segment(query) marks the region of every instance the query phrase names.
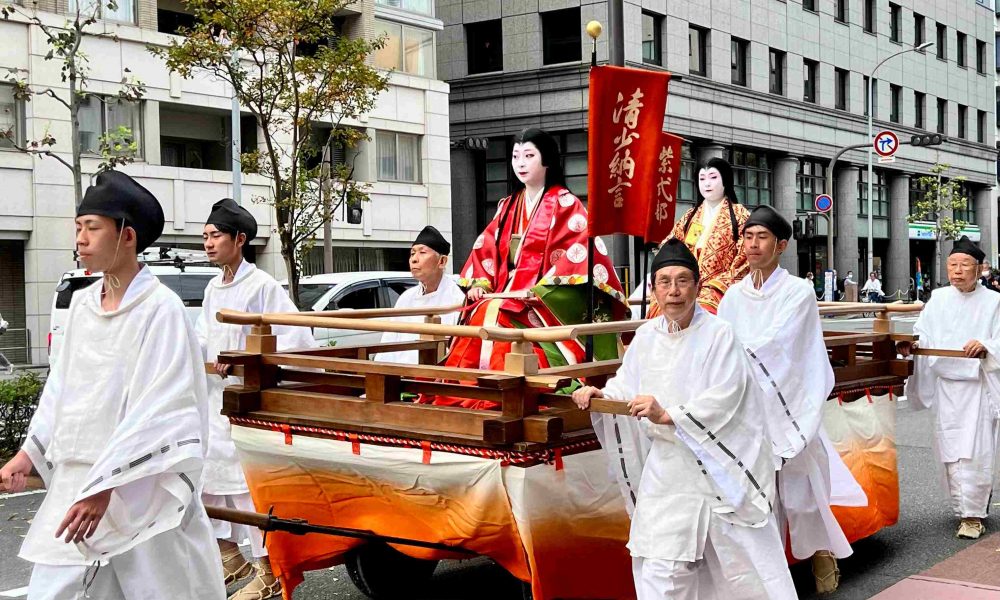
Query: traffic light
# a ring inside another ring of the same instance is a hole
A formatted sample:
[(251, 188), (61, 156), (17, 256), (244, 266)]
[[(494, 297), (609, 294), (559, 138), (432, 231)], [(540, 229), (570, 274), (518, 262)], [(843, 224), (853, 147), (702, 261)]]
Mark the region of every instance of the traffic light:
[(816, 226), (815, 217), (812, 215), (808, 215), (806, 220), (805, 227), (805, 236), (808, 240), (816, 236)]
[(929, 146), (940, 145), (948, 140), (945, 136), (938, 134), (928, 134), (924, 135), (915, 135), (911, 137), (911, 145), (916, 146)]
[(804, 237), (803, 223), (801, 219), (797, 218), (792, 222), (793, 235), (793, 239), (797, 241), (801, 241)]
[(467, 137), (465, 141), (465, 147), (470, 150), (477, 150), (482, 151), (487, 149), (489, 144), (489, 139), (487, 138)]

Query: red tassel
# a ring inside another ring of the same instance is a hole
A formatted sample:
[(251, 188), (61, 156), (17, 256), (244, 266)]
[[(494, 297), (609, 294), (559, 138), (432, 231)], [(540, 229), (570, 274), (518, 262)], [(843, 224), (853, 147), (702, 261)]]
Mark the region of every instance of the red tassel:
[(421, 441), (421, 447), (423, 451), (422, 460), (423, 464), (431, 464), (431, 445), (430, 441), (423, 440), (425, 441)]
[(870, 404), (873, 403), (872, 394), (871, 396), (871, 391), (869, 388), (865, 388), (865, 392), (867, 399)]
[(564, 466), (563, 463), (562, 449), (557, 447), (554, 451), (554, 463), (556, 471), (562, 471)]
[(281, 430), (284, 435), (284, 441), (285, 445), (293, 445), (292, 439), (292, 435), (289, 424), (281, 424)]
[(361, 451), (359, 439), (357, 433), (349, 433), (348, 437), (352, 445), (352, 453), (356, 455), (360, 455)]
[(838, 401), (838, 405), (842, 406), (844, 401), (844, 397), (843, 393), (841, 393), (837, 395)]

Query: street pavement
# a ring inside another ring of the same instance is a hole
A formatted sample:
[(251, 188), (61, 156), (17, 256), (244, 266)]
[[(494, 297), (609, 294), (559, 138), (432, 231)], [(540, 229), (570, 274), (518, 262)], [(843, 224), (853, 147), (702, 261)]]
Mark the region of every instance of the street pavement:
[[(842, 580), (839, 592), (823, 598), (838, 600), (859, 600), (869, 598), (908, 577), (919, 574), (973, 544), (954, 538), (957, 522), (952, 516), (939, 477), (930, 445), (931, 426), (929, 413), (911, 411), (905, 402), (901, 402), (897, 414), (897, 444), (900, 475), (901, 511), (899, 523), (855, 544), (854, 556), (841, 561)], [(521, 600), (521, 586), (502, 569), (487, 559), (479, 558), (467, 561), (441, 563), (428, 588), (421, 591), (415, 590), (409, 598), (443, 600), (483, 599), (488, 600)], [(27, 586), (31, 566), (15, 557), (23, 536), (43, 497), (40, 493), (10, 497), (0, 496), (0, 591), (0, 599), (23, 597), (23, 592), (13, 596), (9, 591)], [(342, 566), (307, 574), (306, 581), (293, 593), (296, 600), (316, 599), (361, 600), (365, 598), (352, 584)], [(802, 599), (816, 598), (808, 562), (791, 568)], [(1000, 521), (992, 518), (987, 521), (988, 531), (997, 531)], [(982, 544), (993, 544), (988, 538)]]

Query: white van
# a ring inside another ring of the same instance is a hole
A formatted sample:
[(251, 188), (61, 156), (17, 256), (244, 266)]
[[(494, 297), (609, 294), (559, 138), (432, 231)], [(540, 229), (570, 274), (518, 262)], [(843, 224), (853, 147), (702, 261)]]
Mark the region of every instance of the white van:
[[(372, 271), (323, 274), (301, 277), (299, 284), (299, 308), (302, 312), (353, 309), (393, 308), (400, 294), (418, 283), (409, 271)], [(378, 332), (317, 328), (312, 332), (320, 345), (362, 345), (378, 343), (382, 334)], [(287, 291), (287, 280), (280, 283)]]
[[(179, 296), (184, 304), (187, 315), (192, 324), (195, 324), (201, 312), (205, 288), (210, 280), (221, 271), (215, 266), (188, 266), (182, 262), (178, 263), (162, 264), (146, 264), (152, 274)], [(49, 360), (50, 366), (56, 362), (65, 334), (65, 327), (71, 300), (74, 294), (100, 279), (102, 273), (92, 273), (83, 269), (74, 269), (63, 274), (53, 297), (48, 338)]]

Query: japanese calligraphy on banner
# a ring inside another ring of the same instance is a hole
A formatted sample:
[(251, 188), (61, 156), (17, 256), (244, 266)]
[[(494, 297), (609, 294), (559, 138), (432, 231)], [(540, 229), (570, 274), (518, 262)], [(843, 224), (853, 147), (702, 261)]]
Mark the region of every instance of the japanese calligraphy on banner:
[(661, 176), (659, 169), (661, 165), (660, 152), (664, 143), (661, 137), (670, 73), (611, 66), (600, 66), (591, 68), (588, 147), (588, 207), (590, 236), (625, 233), (645, 238), (647, 222), (657, 209), (656, 195)]
[(645, 224), (645, 232), (642, 236), (645, 241), (649, 242), (665, 239), (673, 230), (676, 204), (676, 198), (680, 173), (683, 138), (666, 132), (660, 132), (660, 149), (658, 155), (659, 164), (657, 170), (659, 176), (654, 197)]

